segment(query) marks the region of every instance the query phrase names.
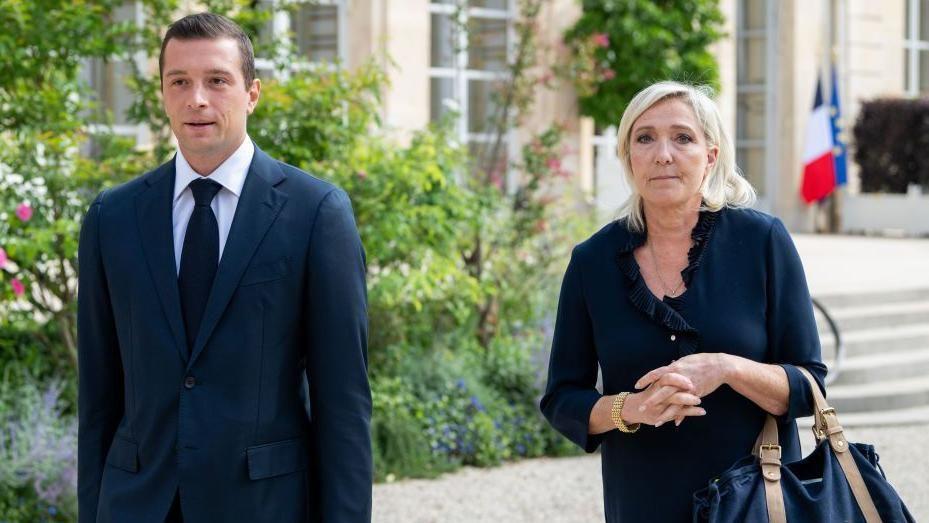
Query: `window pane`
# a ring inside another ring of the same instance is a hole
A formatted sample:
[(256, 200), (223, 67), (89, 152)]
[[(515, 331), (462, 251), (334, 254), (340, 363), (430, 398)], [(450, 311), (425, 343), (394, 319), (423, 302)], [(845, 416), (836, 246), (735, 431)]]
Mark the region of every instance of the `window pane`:
[(929, 51), (919, 51), (919, 82), (918, 89), (921, 96), (929, 95)]
[(455, 99), (454, 86), (454, 80), (450, 78), (430, 78), (430, 118), (433, 122), (439, 119), (454, 108), (457, 108), (457, 103)]
[(766, 0), (744, 0), (741, 4), (742, 10), (743, 29), (750, 30), (762, 30), (766, 28)]
[(765, 153), (763, 147), (739, 147), (737, 154), (737, 164), (745, 177), (755, 189), (759, 196), (764, 196), (765, 190), (764, 182), (765, 176)]
[(919, 29), (918, 39), (924, 41), (929, 40), (929, 0), (920, 0), (920, 14), (918, 23)]
[(468, 4), (472, 7), (477, 7), (494, 9), (507, 10), (507, 0), (469, 0)]
[(904, 49), (903, 54), (903, 60), (904, 82), (903, 86), (905, 91), (909, 92), (911, 88), (911, 82), (909, 61), (909, 57), (912, 50), (910, 49)]
[(507, 64), (507, 20), (472, 17), (469, 21), (468, 69), (495, 71), (501, 71), (505, 69)]
[(903, 26), (905, 33), (905, 38), (908, 39), (912, 38), (912, 33), (910, 30), (911, 3), (911, 1), (913, 0), (903, 0), (905, 5)]
[(333, 5), (308, 5), (301, 6), (291, 14), (291, 30), (294, 34), (295, 44), (302, 55), (315, 62), (337, 60), (339, 56), (338, 41), (338, 7)]
[(759, 93), (746, 93), (738, 95), (737, 110), (737, 139), (742, 140), (763, 140), (765, 137), (765, 92)]
[(128, 63), (121, 61), (106, 62), (101, 59), (91, 59), (88, 65), (88, 80), (97, 104), (94, 120), (100, 123), (110, 123), (112, 118), (113, 125), (123, 125), (130, 124), (127, 117), (127, 112), (133, 101), (133, 96), (126, 83), (132, 73), (131, 67)]
[(431, 67), (455, 67), (455, 47), (457, 36), (457, 32), (451, 17), (443, 14), (431, 14)]
[(742, 84), (760, 84), (765, 82), (766, 76), (766, 38), (760, 37), (748, 37), (741, 38), (739, 43), (740, 49), (739, 54), (741, 62), (738, 65), (738, 82)]
[(494, 83), (482, 80), (473, 80), (469, 82), (468, 93), (468, 128), (470, 133), (477, 133), (492, 132), (492, 121), (496, 115), (497, 106), (494, 94)]

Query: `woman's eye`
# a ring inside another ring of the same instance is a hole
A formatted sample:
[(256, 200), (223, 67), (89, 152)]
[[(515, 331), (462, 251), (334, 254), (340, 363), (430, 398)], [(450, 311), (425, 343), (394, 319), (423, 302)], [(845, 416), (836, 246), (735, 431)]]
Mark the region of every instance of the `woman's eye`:
[(690, 143), (694, 141), (692, 137), (689, 135), (685, 134), (681, 134), (677, 136), (677, 141), (680, 143)]
[(649, 143), (653, 140), (652, 139), (649, 135), (641, 135), (636, 138), (636, 142), (639, 143), (646, 144), (644, 143)]

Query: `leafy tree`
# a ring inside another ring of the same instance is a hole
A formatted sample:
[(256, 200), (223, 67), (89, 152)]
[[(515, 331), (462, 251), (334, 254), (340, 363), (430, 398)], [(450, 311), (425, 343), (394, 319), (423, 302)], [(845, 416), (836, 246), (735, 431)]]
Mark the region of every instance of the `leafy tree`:
[(718, 66), (708, 47), (723, 36), (722, 27), (724, 19), (719, 7), (719, 0), (582, 0), (583, 14), (573, 27), (565, 33), (564, 39), (575, 59), (569, 64), (559, 68), (559, 72), (574, 80), (578, 92), (580, 109), (583, 114), (593, 117), (599, 127), (617, 125), (625, 108), (635, 93), (654, 82), (669, 79), (706, 84), (719, 88)]
[(140, 173), (143, 155), (126, 142), (103, 131), (93, 141), (101, 156), (95, 161), (81, 153), (87, 149), (94, 105), (80, 79), (81, 65), (90, 58), (115, 58), (131, 46), (132, 24), (112, 21), (112, 12), (122, 1), (109, 0), (67, 2), (56, 0), (30, 1), (0, 0), (0, 93), (0, 287), (0, 326), (12, 322), (40, 324), (55, 323), (58, 339), (47, 336), (48, 329), (35, 328), (35, 334), (50, 356), (77, 361), (74, 318), (77, 241), (80, 219), (91, 197), (102, 188)]

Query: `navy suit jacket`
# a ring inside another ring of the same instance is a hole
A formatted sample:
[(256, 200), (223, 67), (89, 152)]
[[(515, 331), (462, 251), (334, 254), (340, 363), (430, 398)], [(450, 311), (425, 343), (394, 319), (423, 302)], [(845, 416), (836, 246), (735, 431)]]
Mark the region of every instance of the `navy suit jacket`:
[(79, 251), (79, 468), (78, 487), (80, 522), (162, 523), (178, 491), (185, 522), (370, 522), (372, 470), (370, 431), (371, 400), (367, 374), (367, 322), (364, 254), (347, 195), (338, 188), (267, 156), (256, 147), (195, 344), (189, 354), (181, 312), (172, 235), (172, 205), (175, 171), (173, 160), (127, 183), (101, 193), (88, 210), (82, 227)]

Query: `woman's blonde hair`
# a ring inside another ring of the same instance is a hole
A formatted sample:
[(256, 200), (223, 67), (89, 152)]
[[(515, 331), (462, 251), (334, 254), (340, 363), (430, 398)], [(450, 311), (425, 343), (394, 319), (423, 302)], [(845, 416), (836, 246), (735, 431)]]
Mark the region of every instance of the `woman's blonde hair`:
[(622, 162), (625, 177), (633, 193), (620, 208), (619, 218), (627, 218), (628, 228), (639, 233), (646, 230), (642, 199), (635, 186), (630, 157), (631, 132), (634, 123), (641, 115), (655, 104), (668, 99), (680, 99), (692, 108), (701, 127), (709, 146), (718, 146), (717, 161), (705, 178), (700, 189), (703, 202), (700, 210), (718, 211), (724, 207), (749, 207), (755, 203), (756, 191), (741, 174), (735, 163), (734, 147), (730, 137), (723, 127), (718, 108), (712, 99), (713, 91), (709, 86), (701, 85), (697, 86), (671, 81), (663, 81), (651, 85), (636, 94), (623, 113), (618, 129), (618, 155)]

